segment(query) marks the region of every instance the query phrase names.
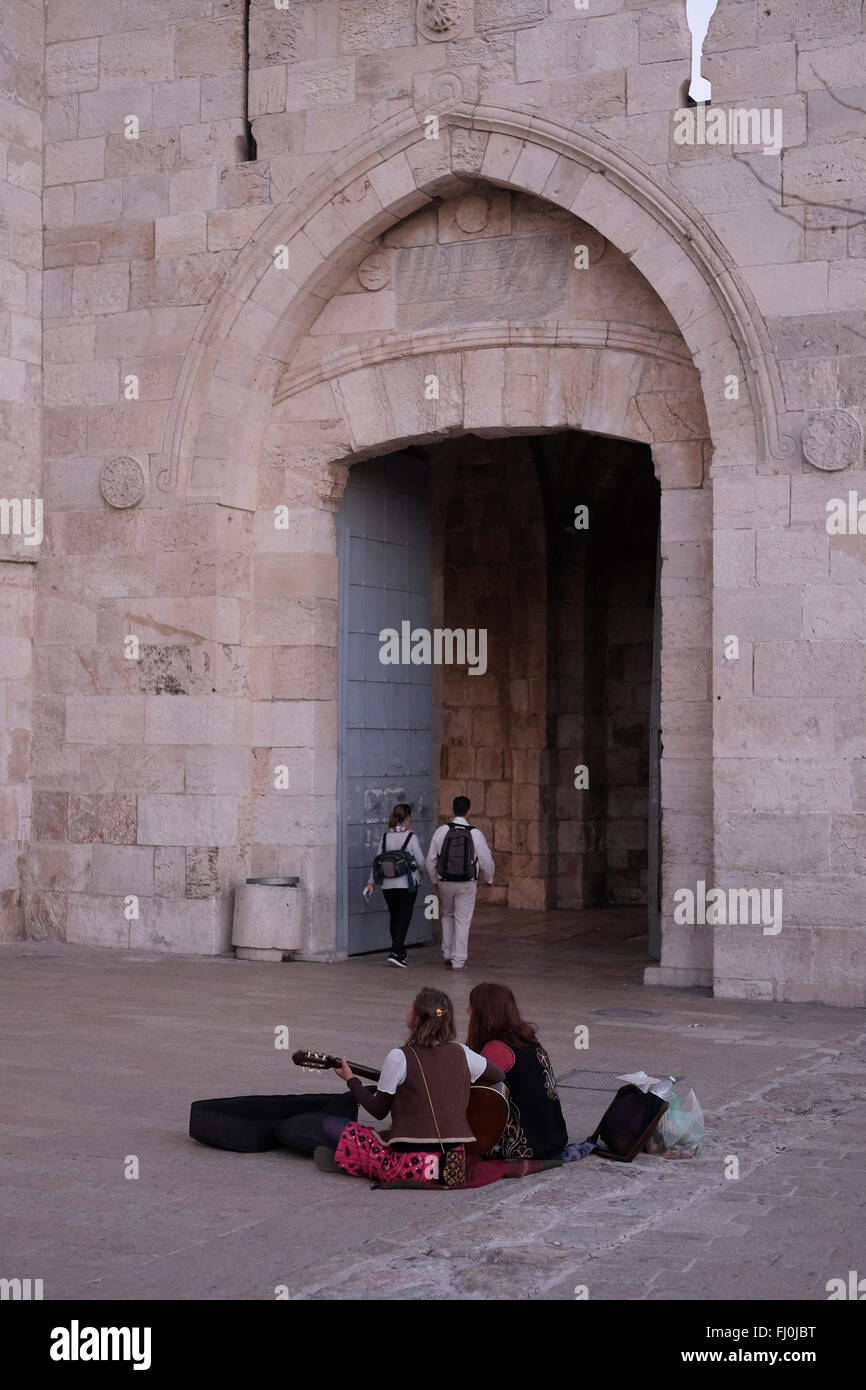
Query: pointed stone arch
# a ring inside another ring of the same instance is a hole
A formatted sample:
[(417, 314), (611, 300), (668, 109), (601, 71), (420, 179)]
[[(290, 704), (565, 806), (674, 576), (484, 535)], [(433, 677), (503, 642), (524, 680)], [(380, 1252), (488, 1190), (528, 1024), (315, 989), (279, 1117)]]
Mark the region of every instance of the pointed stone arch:
[[(312, 186), (297, 190), (264, 219), (206, 309), (184, 360), (168, 420), (158, 480), (160, 488), (250, 507), (255, 494), (254, 464), (275, 389), (298, 340), (348, 271), (360, 262), (383, 231), (436, 197), (477, 179), (538, 196), (588, 222), (632, 260), (673, 316), (700, 374), (716, 464), (749, 469), (791, 459), (795, 445), (782, 414), (776, 364), (754, 299), (717, 237), (679, 197), (655, 183), (636, 161), (576, 124), (562, 123), (531, 111), (446, 103), (438, 111), (439, 139), (428, 140), (414, 111), (399, 115), (372, 134), (347, 146)], [(733, 374), (745, 385), (737, 401), (724, 398), (724, 379)], [(276, 248), (288, 249), (288, 270), (275, 268)]]
[[(249, 569), (251, 606), (299, 602), (329, 631), (336, 608), (335, 512), (352, 461), (415, 443), (469, 433), (496, 435), (577, 429), (647, 442), (662, 486), (662, 530), (683, 565), (686, 552), (706, 600), (691, 609), (685, 599), (663, 644), (663, 699), (690, 704), (682, 729), (666, 729), (662, 797), (668, 829), (665, 866), (670, 886), (712, 860), (711, 489), (702, 483), (711, 446), (715, 469), (743, 472), (790, 470), (794, 447), (781, 411), (775, 364), (755, 301), (719, 242), (698, 216), (619, 150), (576, 127), (525, 111), (453, 105), (439, 110), (439, 139), (426, 140), (419, 116), (407, 112), (339, 154), (315, 184), (293, 193), (264, 219), (207, 307), (184, 360), (164, 442), (158, 486), (178, 497), (260, 511)], [(295, 355), (309, 327), (386, 230), (432, 201), (486, 183), (543, 199), (601, 232), (643, 275), (678, 326), (680, 336), (607, 323), (475, 323), (466, 331), (390, 333), (339, 350), (312, 364)], [(305, 926), (308, 955), (326, 959), (333, 950), (335, 807), (321, 800), (304, 851), (311, 889)], [(648, 419), (640, 404), (640, 382), (647, 365), (663, 362), (699, 400), (704, 430), (689, 441), (669, 421)], [(666, 922), (662, 967), (649, 975), (659, 984), (710, 984), (713, 938), (708, 928), (680, 929)], [(256, 748), (279, 744), (279, 719), (289, 725), (309, 697), (292, 691), (293, 647), (284, 662), (279, 709), (252, 738)], [(312, 750), (325, 768), (333, 756), (336, 700), (327, 679), (317, 695)], [(282, 554), (265, 511), (289, 495), (306, 567), (300, 577), (294, 555)], [(419, 406), (418, 370), (436, 373), (445, 385), (434, 411)], [(510, 372), (537, 378), (532, 399), (512, 407), (506, 386)], [(267, 632), (251, 639), (279, 648), (285, 623), (270, 613)], [(684, 455), (699, 438), (698, 480), (683, 483)], [(254, 710), (272, 698), (257, 675), (251, 694)], [(725, 377), (741, 382), (737, 399), (726, 399)], [(288, 249), (288, 270), (274, 265), (278, 248)], [(304, 438), (291, 427), (296, 421), (315, 426)], [(269, 477), (282, 480), (273, 496)]]

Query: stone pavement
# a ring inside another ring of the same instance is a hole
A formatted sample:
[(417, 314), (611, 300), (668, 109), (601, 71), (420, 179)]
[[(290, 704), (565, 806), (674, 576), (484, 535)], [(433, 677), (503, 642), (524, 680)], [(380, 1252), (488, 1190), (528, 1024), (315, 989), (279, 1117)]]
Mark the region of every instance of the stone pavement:
[[(279, 1285), (294, 1299), (573, 1299), (580, 1284), (592, 1299), (826, 1299), (826, 1280), (866, 1270), (866, 1022), (862, 1012), (817, 1006), (714, 1001), (702, 990), (646, 989), (640, 982), (646, 959), (641, 910), (532, 914), (487, 909), (472, 931), (470, 964), (458, 976), (444, 970), (433, 946), (413, 950), (407, 972), (385, 969), (381, 955), (337, 965), (268, 965), (20, 942), (0, 947), (0, 996), (5, 1021), (2, 1138), (2, 1277), (42, 1278), (47, 1299), (273, 1299)], [(534, 1178), (461, 1193), (372, 1190), (366, 1182), (320, 1173), (311, 1162), (281, 1152), (238, 1156), (195, 1145), (186, 1133), (189, 1101), (211, 1095), (339, 1088), (340, 1083), (297, 1071), (274, 1042), (276, 1028), (289, 1026), (292, 1047), (325, 1048), (374, 1065), (403, 1037), (402, 1014), (414, 990), (429, 981), (450, 990), (462, 1020), (471, 985), (487, 978), (510, 982), (554, 1059), (571, 1137), (581, 1139), (593, 1128), (624, 1071), (674, 1074), (693, 1086), (707, 1113), (707, 1137), (697, 1159), (677, 1162), (644, 1156), (628, 1167), (591, 1158)], [(589, 1051), (574, 1050), (574, 1029), (589, 1025)], [(139, 1159), (140, 1177), (125, 1179), (124, 1164), (131, 1154)], [(740, 1177), (725, 1179), (727, 1156), (738, 1158)]]

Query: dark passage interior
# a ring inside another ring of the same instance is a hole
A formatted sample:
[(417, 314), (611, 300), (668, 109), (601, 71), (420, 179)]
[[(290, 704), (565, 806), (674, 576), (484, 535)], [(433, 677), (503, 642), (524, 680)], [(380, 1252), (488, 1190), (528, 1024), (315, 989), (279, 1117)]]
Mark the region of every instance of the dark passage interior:
[(439, 810), (448, 811), (452, 796), (463, 792), (473, 800), (472, 819), (487, 833), (498, 864), (491, 902), (538, 910), (648, 902), (649, 764), (656, 561), (660, 492), (647, 446), (579, 433), (488, 439), (469, 436), (423, 449), (431, 467), (431, 531), (433, 622), (447, 629), (487, 629), (487, 670), (471, 675), (464, 664), (434, 667), (434, 766), (438, 744)]

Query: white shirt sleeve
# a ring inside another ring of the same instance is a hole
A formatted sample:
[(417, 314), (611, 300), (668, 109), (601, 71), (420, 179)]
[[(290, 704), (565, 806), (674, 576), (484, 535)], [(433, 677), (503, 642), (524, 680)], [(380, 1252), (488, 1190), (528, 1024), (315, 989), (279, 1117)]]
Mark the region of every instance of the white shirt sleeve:
[(487, 883), (492, 883), (494, 879), (495, 865), (484, 835), (479, 829), (472, 827), (472, 837), (479, 868), (479, 878), (482, 874), (484, 879)]
[(422, 848), (417, 836), (414, 831), (408, 847), (408, 852), (413, 856), (418, 867), (418, 871), (415, 877), (415, 886), (417, 887), (424, 875), (425, 869), (425, 862)]
[(471, 1082), (475, 1082), (483, 1074), (487, 1067), (488, 1063), (486, 1058), (482, 1055), (470, 1049), (464, 1044), (459, 1044), (463, 1049), (466, 1056), (469, 1069)]
[(405, 1054), (400, 1048), (390, 1050), (383, 1065), (377, 1085), (377, 1089), (381, 1092), (394, 1095), (398, 1086), (405, 1080), (407, 1073)]
[(426, 859), (426, 869), (429, 879), (434, 883), (439, 881), (436, 865), (444, 835), (447, 831), (447, 826), (442, 826), (435, 831), (432, 838)]

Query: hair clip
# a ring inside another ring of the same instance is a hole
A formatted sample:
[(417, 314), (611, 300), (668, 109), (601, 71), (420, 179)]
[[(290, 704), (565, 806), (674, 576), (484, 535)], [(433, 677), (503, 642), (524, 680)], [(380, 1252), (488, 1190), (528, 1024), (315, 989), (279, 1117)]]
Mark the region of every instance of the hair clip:
[(441, 1008), (437, 1007), (435, 1011), (437, 1017), (441, 1017), (443, 1015), (443, 1011)]

